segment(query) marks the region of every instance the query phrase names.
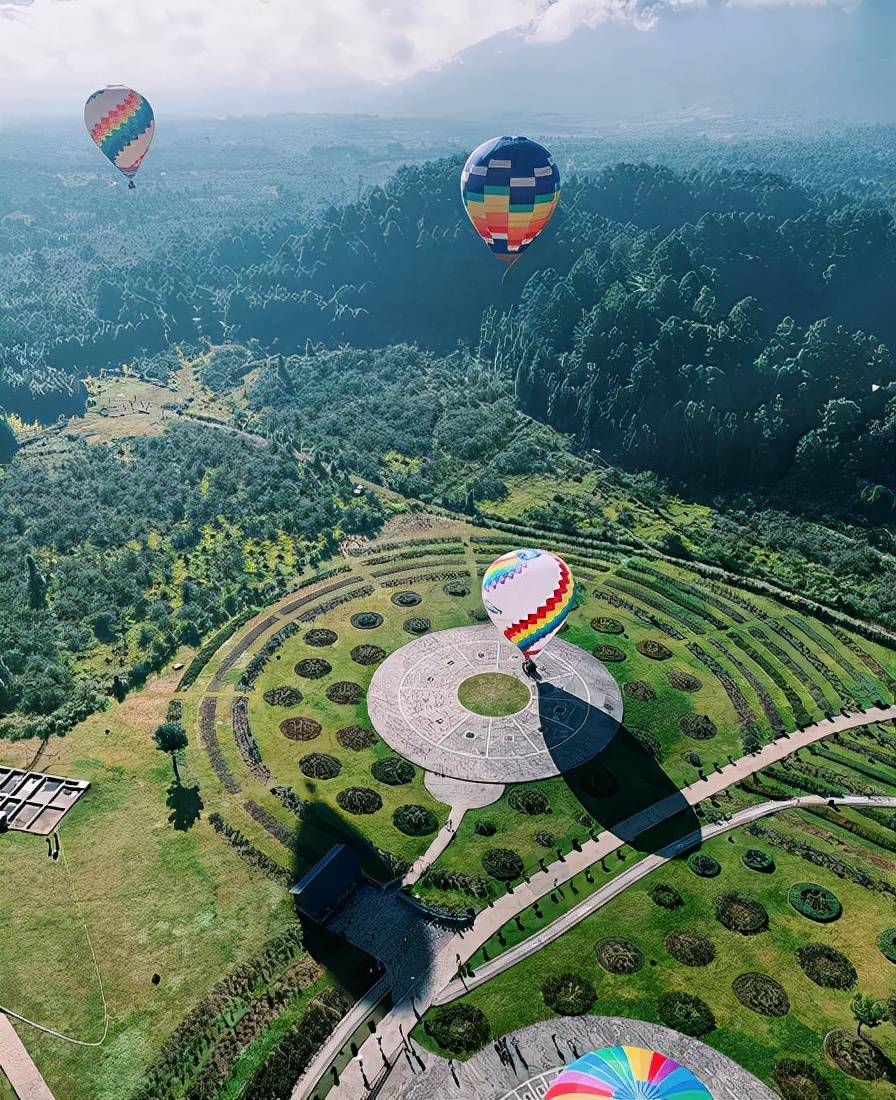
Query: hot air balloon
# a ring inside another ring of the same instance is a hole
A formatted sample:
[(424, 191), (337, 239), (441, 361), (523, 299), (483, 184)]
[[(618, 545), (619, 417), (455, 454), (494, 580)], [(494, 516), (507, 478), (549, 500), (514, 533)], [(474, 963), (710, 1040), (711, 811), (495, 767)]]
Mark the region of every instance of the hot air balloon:
[(84, 113), (85, 123), (91, 137), (104, 155), (129, 179), (129, 188), (134, 188), (133, 178), (149, 149), (154, 134), (154, 114), (148, 101), (136, 91), (121, 85), (105, 87), (93, 93), (86, 102)]
[(492, 622), (508, 640), (520, 648), (526, 659), (525, 670), (530, 676), (534, 669), (533, 659), (560, 629), (571, 611), (573, 602), (574, 580), (568, 565), (557, 555), (541, 549), (523, 548), (503, 554), (486, 569), (482, 584), (483, 604)]
[(640, 1047), (617, 1046), (603, 1048), (582, 1057), (563, 1070), (548, 1090), (544, 1100), (660, 1100), (712, 1100), (712, 1094), (688, 1069), (663, 1054)]
[(511, 266), (547, 225), (558, 204), (560, 185), (559, 171), (547, 149), (525, 137), (503, 137), (490, 138), (471, 153), (464, 166), (461, 177), (462, 200), (474, 227), (496, 257)]

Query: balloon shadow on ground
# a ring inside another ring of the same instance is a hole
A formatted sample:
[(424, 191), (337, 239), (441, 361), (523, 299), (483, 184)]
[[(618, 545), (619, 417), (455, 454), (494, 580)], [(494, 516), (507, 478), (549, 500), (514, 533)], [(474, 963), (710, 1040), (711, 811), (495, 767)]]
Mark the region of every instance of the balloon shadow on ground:
[(204, 803), (200, 794), (199, 786), (185, 787), (178, 780), (174, 780), (169, 787), (167, 792), (166, 805), (170, 811), (168, 819), (177, 831), (188, 831), (199, 819), (204, 808)]
[[(619, 720), (558, 687), (542, 680), (537, 689), (546, 742), (563, 777), (585, 811), (602, 829), (610, 831), (640, 852), (682, 856), (700, 845), (702, 835), (699, 817), (657, 760)], [(552, 746), (563, 734), (562, 722), (573, 716), (577, 726), (584, 707), (584, 725), (576, 740), (586, 736), (599, 750), (588, 763), (567, 767), (562, 743)]]

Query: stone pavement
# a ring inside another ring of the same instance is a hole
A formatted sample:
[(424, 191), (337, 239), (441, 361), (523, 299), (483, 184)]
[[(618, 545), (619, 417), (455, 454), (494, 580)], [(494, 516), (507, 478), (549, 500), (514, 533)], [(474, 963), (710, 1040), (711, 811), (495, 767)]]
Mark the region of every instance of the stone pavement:
[(55, 1100), (53, 1095), (31, 1058), (9, 1019), (0, 1013), (0, 1066), (8, 1079), (19, 1100)]

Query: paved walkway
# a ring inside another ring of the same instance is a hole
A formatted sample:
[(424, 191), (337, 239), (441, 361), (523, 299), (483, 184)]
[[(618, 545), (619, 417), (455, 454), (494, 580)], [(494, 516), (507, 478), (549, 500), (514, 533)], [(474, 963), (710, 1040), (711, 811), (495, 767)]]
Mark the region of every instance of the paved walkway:
[(0, 1064), (19, 1100), (54, 1100), (54, 1096), (35, 1065), (9, 1019), (0, 1013)]
[[(562, 861), (550, 865), (547, 873), (540, 872), (480, 913), (473, 928), (462, 936), (456, 935), (442, 947), (434, 961), (433, 973), (409, 995), (400, 1000), (383, 1020), (377, 1033), (364, 1043), (360, 1051), (361, 1060), (372, 1067), (380, 1064), (380, 1042), (383, 1056), (393, 1065), (405, 1046), (405, 1037), (416, 1024), (418, 1016), (432, 1004), (435, 997), (455, 976), (458, 958), (464, 962), (505, 923), (552, 889), (555, 883), (563, 883), (623, 845), (623, 841), (613, 833), (603, 833), (595, 840), (582, 845), (582, 852), (572, 852)], [(896, 719), (896, 706), (872, 709), (823, 721), (766, 745), (757, 753), (746, 756), (682, 790), (681, 796), (694, 805), (810, 744), (847, 729)], [(331, 1090), (327, 1100), (356, 1100), (367, 1093), (356, 1058), (345, 1070), (338, 1085)], [(647, 828), (680, 807), (680, 796), (676, 796), (674, 809), (651, 808), (617, 827), (621, 832), (640, 824)], [(306, 1077), (298, 1081), (292, 1100), (302, 1100), (311, 1095), (315, 1083)], [(447, 980), (440, 984), (438, 974), (447, 974)], [(337, 1043), (332, 1049), (334, 1055), (339, 1048)]]

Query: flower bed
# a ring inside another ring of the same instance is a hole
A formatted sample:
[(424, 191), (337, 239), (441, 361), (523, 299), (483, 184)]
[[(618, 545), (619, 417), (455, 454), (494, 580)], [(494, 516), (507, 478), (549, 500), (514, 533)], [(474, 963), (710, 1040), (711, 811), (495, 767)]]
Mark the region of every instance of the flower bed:
[(751, 870), (761, 873), (772, 873), (775, 869), (774, 857), (762, 850), (757, 848), (749, 848), (743, 854), (741, 858), (744, 866)]
[(624, 625), (615, 618), (604, 616), (592, 618), (590, 626), (597, 632), (615, 635), (624, 634)]
[(304, 658), (297, 663), (294, 667), (294, 671), (299, 675), (308, 679), (319, 679), (329, 674), (332, 670), (332, 665), (326, 660), (322, 658)]
[(790, 1003), (786, 991), (776, 980), (764, 974), (753, 972), (739, 975), (732, 983), (732, 989), (739, 1002), (755, 1013), (771, 1017), (780, 1017), (789, 1013)]
[(798, 947), (796, 954), (799, 965), (810, 980), (821, 987), (845, 990), (851, 988), (857, 980), (856, 969), (847, 957), (831, 946), (822, 944), (812, 944)]
[(656, 700), (656, 694), (653, 688), (648, 682), (641, 680), (634, 680), (623, 685), (623, 692), (630, 698), (646, 702)]
[(507, 800), (510, 807), (515, 810), (526, 815), (535, 816), (550, 812), (550, 804), (546, 796), (540, 789), (523, 786), (514, 786), (510, 792)]
[(279, 724), (280, 732), (289, 740), (300, 742), (310, 741), (318, 737), (322, 731), (322, 724), (314, 719), (306, 716), (290, 717)]
[(439, 1046), (446, 1050), (457, 1054), (473, 1052), (480, 1049), (491, 1037), (490, 1027), (484, 1014), (475, 1006), (462, 1002), (449, 1005), (438, 1010), (429, 1023), (429, 1033)]
[(393, 823), (398, 830), (409, 836), (422, 836), (430, 834), (437, 830), (438, 824), (434, 814), (425, 806), (414, 804), (406, 804), (398, 807), (393, 814)]
[(679, 726), (682, 732), (693, 739), (703, 741), (711, 739), (717, 735), (717, 726), (707, 714), (686, 714), (679, 721)]
[(258, 745), (251, 731), (248, 716), (248, 700), (243, 696), (238, 696), (233, 699), (231, 718), (235, 741), (241, 757), (249, 771), (257, 778), (266, 783), (270, 778), (270, 772), (267, 766), (263, 763)]
[(673, 887), (667, 884), (657, 884), (649, 889), (648, 895), (656, 905), (667, 910), (673, 910), (683, 906), (684, 902), (682, 895)]
[(416, 616), (408, 619), (403, 623), (403, 629), (407, 632), (414, 635), (420, 635), (424, 634), (431, 629), (431, 622), (428, 618), (420, 616)]
[(549, 978), (542, 987), (542, 996), (546, 1004), (557, 1014), (567, 1016), (578, 1016), (585, 1015), (595, 1003), (596, 993), (592, 984), (581, 975), (566, 973)]
[(641, 949), (633, 942), (624, 938), (610, 937), (599, 941), (595, 946), (595, 952), (597, 960), (600, 966), (609, 973), (616, 975), (627, 975), (635, 973), (643, 968), (644, 958)]
[(707, 1034), (717, 1026), (712, 1012), (708, 1005), (698, 997), (682, 992), (663, 993), (657, 1000), (657, 1014), (661, 1022), (667, 1026), (686, 1035), (697, 1037)]
[(301, 691), (298, 687), (288, 686), (279, 686), (270, 689), (264, 693), (263, 698), (266, 703), (273, 706), (288, 707), (294, 707), (302, 703), (303, 695)]
[(381, 809), (383, 804), (382, 799), (376, 791), (365, 787), (350, 787), (344, 789), (337, 794), (336, 799), (338, 805), (347, 812), (356, 815), (370, 815)]
[(361, 685), (350, 681), (338, 681), (329, 686), (326, 690), (326, 697), (332, 702), (343, 705), (358, 705), (364, 693)]
[(767, 930), (769, 925), (768, 913), (758, 900), (738, 892), (730, 892), (718, 896), (714, 902), (714, 909), (717, 920), (729, 930), (746, 936), (758, 934)]
[(416, 770), (413, 764), (398, 756), (390, 756), (375, 761), (371, 767), (371, 773), (378, 781), (390, 786), (406, 785), (412, 782), (416, 774)]
[(494, 848), (486, 851), (482, 857), (482, 865), (487, 874), (500, 881), (511, 881), (522, 876), (524, 869), (524, 864), (518, 853), (509, 849)]
[(422, 596), (416, 592), (409, 590), (395, 593), (391, 597), (391, 602), (397, 606), (406, 608), (419, 605), (422, 601)]
[(337, 777), (341, 771), (341, 765), (337, 757), (330, 754), (317, 752), (303, 756), (299, 761), (299, 767), (303, 775), (309, 778), (321, 780), (329, 780)]
[(359, 752), (369, 748), (377, 742), (377, 736), (373, 731), (357, 725), (351, 725), (337, 730), (336, 737), (342, 747), (351, 751)]
[(700, 680), (690, 672), (676, 669), (670, 669), (667, 673), (667, 679), (673, 688), (690, 693), (696, 692), (702, 688), (702, 684)]
[(216, 715), (217, 701), (215, 697), (209, 696), (202, 699), (199, 710), (199, 720), (200, 740), (208, 756), (214, 771), (225, 790), (232, 794), (239, 793), (241, 789), (239, 784), (231, 772), (223, 756), (217, 736), (216, 727)]
[(717, 877), (721, 872), (721, 864), (713, 857), (708, 854), (700, 852), (694, 852), (687, 858), (687, 864), (690, 870), (700, 877), (707, 878)]
[(888, 1069), (888, 1062), (884, 1054), (876, 1045), (847, 1029), (830, 1031), (824, 1039), (824, 1050), (833, 1063), (846, 1074), (855, 1079), (869, 1081), (877, 1080), (884, 1076)]
[(811, 920), (821, 923), (830, 923), (839, 919), (842, 913), (842, 906), (837, 896), (820, 884), (804, 882), (792, 885), (788, 892), (788, 902), (797, 912)]
[(352, 649), (350, 654), (353, 661), (358, 664), (364, 666), (371, 666), (379, 663), (386, 657), (386, 651), (378, 646), (365, 644), (356, 646)]
[(784, 1059), (776, 1063), (774, 1070), (774, 1080), (784, 1100), (836, 1100), (835, 1094), (827, 1080), (815, 1065), (802, 1059)]
[(306, 644), (312, 647), (318, 648), (327, 647), (336, 643), (338, 636), (337, 632), (330, 629), (322, 628), (314, 628), (306, 632), (303, 639)]
[(358, 629), (368, 630), (378, 628), (383, 622), (383, 616), (378, 612), (369, 610), (354, 614), (351, 618), (351, 625)]
[(712, 942), (699, 931), (685, 929), (670, 931), (665, 938), (664, 943), (667, 951), (677, 962), (690, 967), (698, 967), (708, 965), (716, 958), (716, 949)]
[(608, 662), (621, 662), (626, 659), (626, 655), (624, 651), (618, 647), (607, 643), (600, 643), (593, 647), (592, 652), (594, 656), (603, 661)]

